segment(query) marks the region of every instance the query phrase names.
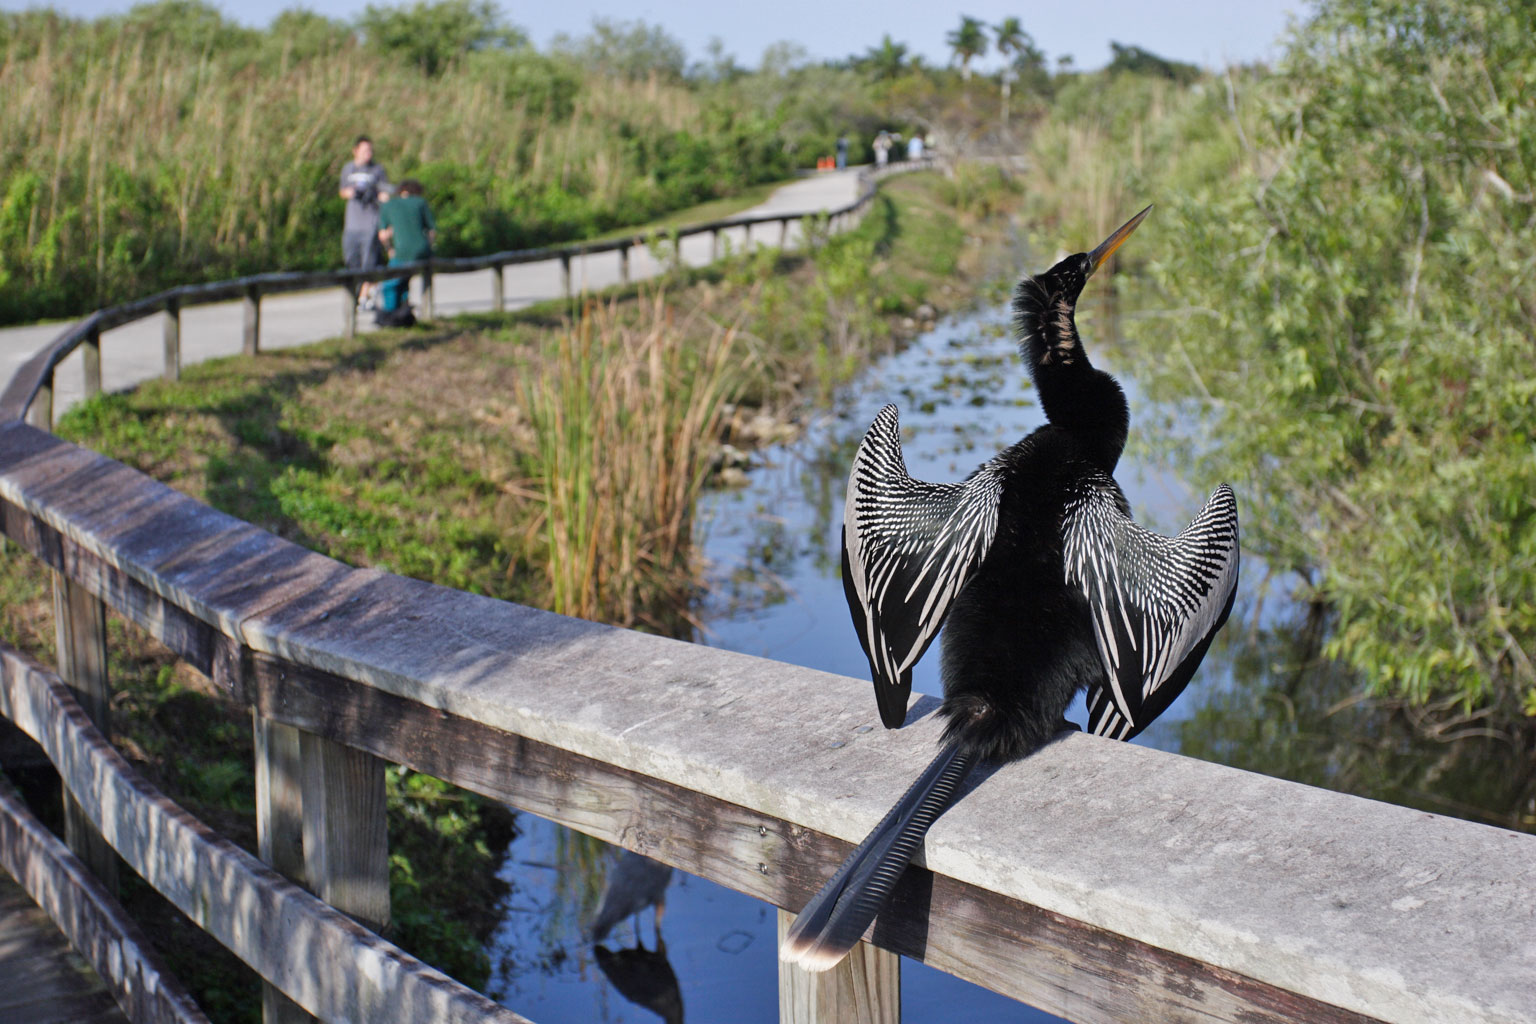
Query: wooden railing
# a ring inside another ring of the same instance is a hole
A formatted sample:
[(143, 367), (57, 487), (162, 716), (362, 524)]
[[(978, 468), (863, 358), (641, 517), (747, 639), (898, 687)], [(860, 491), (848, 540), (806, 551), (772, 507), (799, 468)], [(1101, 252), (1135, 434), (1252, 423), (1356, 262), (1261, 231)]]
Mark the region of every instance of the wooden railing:
[[(866, 682), (568, 618), (331, 560), (208, 507), (105, 457), (19, 421), (24, 404), (0, 423), (0, 529), (55, 572), (61, 660), (58, 676), (11, 651), (0, 655), (0, 711), (43, 745), (77, 807), (71, 846), (88, 862), (122, 860), (267, 980), (268, 1020), (509, 1021), (522, 1019), (404, 954), (376, 934), (389, 920), (382, 768), (397, 762), (789, 909), (802, 905), (931, 755), (940, 730), (924, 697), (902, 731), (879, 729)], [(1297, 785), (1078, 734), (990, 775), (937, 823), (892, 904), (848, 963), (823, 977), (780, 966), (782, 1020), (891, 1021), (899, 1019), (899, 953), (1076, 1021), (1408, 1022), (1486, 1024), (1536, 1021), (1536, 838)], [(252, 708), (260, 860), (211, 832), (133, 774), (104, 736), (106, 608), (153, 635), (229, 697)], [(40, 876), (34, 856), (0, 827), (6, 866)], [(139, 1020), (190, 1019), (147, 1009)]]
[(744, 249), (753, 247), (753, 228), (776, 227), (769, 240), (782, 247), (790, 241), (790, 225), (800, 223), (800, 239), (810, 238), (809, 225), (823, 218), (832, 233), (861, 217), (876, 193), (875, 180), (888, 174), (936, 167), (936, 161), (927, 159), (860, 173), (857, 198), (844, 206), (815, 213), (793, 213), (732, 217), (680, 228), (664, 233), (638, 234), (603, 241), (508, 251), (462, 258), (433, 257), (419, 262), (364, 271), (347, 270), (264, 273), (222, 282), (179, 286), (142, 299), (97, 311), (62, 332), (56, 339), (33, 355), (13, 376), (0, 398), (0, 417), (14, 418), (27, 409), (37, 425), (50, 428), (53, 412), (53, 375), (58, 365), (78, 348), (82, 353), (85, 398), (101, 391), (100, 336), (108, 330), (164, 312), (164, 376), (175, 380), (181, 365), (181, 312), (192, 306), (236, 300), (243, 302), (242, 351), (253, 355), (260, 350), (262, 298), (266, 296), (332, 287), (341, 287), (343, 335), (351, 337), (355, 331), (358, 294), (361, 285), (411, 274), (422, 276), (424, 314), (433, 316), (433, 281), (435, 276), (492, 270), (491, 310), (502, 313), (505, 307), (504, 269), (509, 266), (559, 260), (563, 294), (573, 294), (572, 266), (575, 260), (606, 253), (618, 253), (621, 283), (630, 284), (630, 250), (705, 234), (711, 237), (710, 261), (723, 256), (722, 233), (737, 229), (745, 231)]

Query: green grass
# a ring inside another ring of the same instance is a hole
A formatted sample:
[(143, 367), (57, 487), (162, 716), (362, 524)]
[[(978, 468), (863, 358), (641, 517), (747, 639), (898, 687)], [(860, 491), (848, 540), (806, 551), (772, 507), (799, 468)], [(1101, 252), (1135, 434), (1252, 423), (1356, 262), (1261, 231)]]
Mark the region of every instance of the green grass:
[(765, 202), (779, 187), (792, 183), (796, 178), (750, 186), (735, 195), (709, 201), (684, 208), (637, 226), (618, 228), (597, 235), (592, 241), (602, 241), (638, 235), (665, 234), (676, 228), (683, 228), (727, 218)]

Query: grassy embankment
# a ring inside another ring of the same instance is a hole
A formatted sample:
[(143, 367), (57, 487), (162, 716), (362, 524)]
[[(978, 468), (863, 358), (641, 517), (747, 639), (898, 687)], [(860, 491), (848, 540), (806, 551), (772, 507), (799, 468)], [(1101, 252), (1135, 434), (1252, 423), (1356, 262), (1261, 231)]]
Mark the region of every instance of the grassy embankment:
[[(615, 622), (684, 634), (693, 582), (689, 524), (714, 441), (731, 435), (731, 406), (784, 410), (845, 378), (923, 301), (946, 307), (963, 300), (982, 253), (973, 236), (997, 237), (1010, 188), (992, 172), (966, 172), (956, 184), (933, 174), (892, 179), (859, 230), (826, 242), (811, 257), (767, 251), (571, 310), (558, 303), (506, 317), (487, 316), (187, 367), (180, 383), (151, 382), (128, 394), (103, 396), (69, 411), (58, 431), (243, 519), (354, 564), (375, 566), (494, 596)], [(485, 802), (419, 775), (391, 770), (389, 780), (396, 941), (471, 984), (484, 983), (488, 966), (482, 948), (497, 904), (494, 871), (509, 823)], [(110, 628), (115, 727), (130, 758), (179, 800), (248, 847), (255, 841), (248, 719), (157, 646), (114, 619)], [(0, 636), (47, 661), (53, 654), (47, 576), (24, 554), (0, 549)], [(251, 978), (167, 916), (168, 952), (219, 1020), (248, 1020)], [(139, 891), (137, 913), (153, 902)]]
[[(1279, 673), (1289, 680), (1240, 716), (1253, 727), (1207, 742), (1247, 766), (1292, 761), (1310, 782), (1375, 775), (1376, 790), (1414, 803), (1447, 772), (1467, 776), (1465, 792), (1509, 789), (1486, 802), (1502, 821), (1536, 827), (1536, 459), (1536, 249), (1530, 229), (1536, 187), (1536, 125), (1527, 95), (1536, 64), (1528, 44), (1527, 7), (1510, 2), (1398, 4), (1364, 0), (1332, 0), (1301, 25), (1275, 68), (1242, 69), (1185, 87), (1134, 76), (1081, 80), (1063, 87), (1032, 140), (1031, 223), (1055, 236), (1098, 237), (1149, 201), (1158, 208), (1124, 253), (1143, 272), (1120, 280), (1138, 316), (1123, 325), (1140, 379), (1156, 397), (1181, 401), (1205, 427), (1199, 437), (1161, 436), (1191, 467), (1191, 478), (1230, 480), (1242, 498), (1245, 546), (1278, 571), (1300, 573), (1329, 628), (1308, 628), (1315, 654), (1350, 670), (1309, 675), (1301, 664)], [(1402, 746), (1401, 733), (1357, 717), (1362, 706), (1399, 720), (1420, 736), (1471, 742), (1471, 762), (1446, 747), (1444, 763), (1412, 770), (1384, 767), (1381, 750)], [(1368, 752), (1350, 731), (1369, 730)]]

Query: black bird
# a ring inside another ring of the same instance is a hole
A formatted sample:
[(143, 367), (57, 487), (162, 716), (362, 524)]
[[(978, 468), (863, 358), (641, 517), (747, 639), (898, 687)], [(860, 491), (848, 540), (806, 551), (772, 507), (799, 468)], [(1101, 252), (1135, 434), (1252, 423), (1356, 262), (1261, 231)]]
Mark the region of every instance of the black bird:
[(1086, 688), (1089, 732), (1129, 740), (1163, 712), (1183, 690), (1233, 606), (1239, 564), (1237, 507), (1230, 487), (1219, 486), (1189, 526), (1174, 539), (1148, 532), (1132, 522), (1128, 503), (1112, 476), (1127, 439), (1129, 416), (1125, 395), (1113, 377), (1091, 366), (1075, 328), (1075, 305), (1086, 282), (1147, 216), (1149, 206), (1091, 252), (1069, 256), (1039, 276), (1021, 279), (1012, 302), (1021, 353), (1049, 422), (982, 465), (961, 484), (931, 484), (912, 479), (905, 470), (895, 405), (882, 409), (860, 445), (851, 471), (843, 530), (843, 581), (852, 616), (870, 665), (883, 724), (894, 729), (905, 721), (913, 667), (944, 626), (941, 669), (946, 723), (941, 753), (801, 913), (781, 947), (780, 958), (816, 971), (832, 967), (862, 938), (924, 835), (976, 763), (1024, 759), (1070, 725), (1063, 716), (1077, 692)]

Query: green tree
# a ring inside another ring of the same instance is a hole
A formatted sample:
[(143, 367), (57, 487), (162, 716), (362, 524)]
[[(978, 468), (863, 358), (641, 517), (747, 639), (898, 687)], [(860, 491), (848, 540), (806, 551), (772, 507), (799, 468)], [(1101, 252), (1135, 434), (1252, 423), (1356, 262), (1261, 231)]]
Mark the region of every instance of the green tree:
[(855, 60), (856, 66), (865, 71), (877, 80), (887, 80), (897, 78), (907, 69), (908, 45), (895, 42), (889, 34), (885, 34), (880, 45), (869, 49), (865, 55)]
[(956, 59), (961, 62), (962, 77), (968, 81), (971, 75), (971, 60), (984, 55), (989, 47), (985, 24), (978, 19), (963, 15), (959, 28), (947, 34), (946, 41)]
[(1117, 42), (1110, 42), (1113, 58), (1107, 69), (1111, 72), (1127, 72), (1139, 74), (1160, 76), (1182, 84), (1187, 84), (1200, 76), (1200, 70), (1196, 65), (1168, 60), (1138, 46), (1121, 44)]
[(1281, 568), (1301, 569), (1340, 618), (1327, 649), (1362, 672), (1375, 690), (1419, 709), (1432, 722), (1477, 723), (1536, 714), (1536, 271), (1536, 108), (1528, 101), (1536, 60), (1530, 41), (1530, 5), (1522, 0), (1328, 0), (1295, 36), (1274, 77), (1243, 95), (1210, 89), (1220, 105), (1199, 110), (1206, 123), (1230, 103), (1241, 119), (1233, 123), (1235, 172), (1212, 160), (1178, 158), (1158, 212), (1166, 242), (1154, 267), (1159, 288), (1181, 315), (1138, 324), (1139, 353), (1168, 356), (1157, 375), (1166, 395), (1205, 394), (1211, 435), (1192, 445), (1211, 473), (1232, 479), (1243, 498), (1245, 544)]
[(272, 43), (287, 60), (300, 61), (335, 52), (354, 41), (353, 29), (347, 24), (301, 7), (296, 7), (282, 11), (273, 19), (268, 31)]
[(379, 51), (403, 57), (429, 76), (436, 76), (471, 51), (515, 47), (526, 44), (526, 39), (520, 31), (505, 23), (494, 0), (416, 0), (415, 4), (395, 6), (369, 5), (358, 19), (358, 26), (369, 46)]
[(590, 34), (576, 40), (562, 34), (554, 39), (552, 49), (570, 56), (584, 66), (608, 75), (633, 81), (654, 76), (665, 81), (680, 81), (683, 77), (688, 63), (684, 45), (659, 26), (639, 21), (628, 22), (595, 17)]

